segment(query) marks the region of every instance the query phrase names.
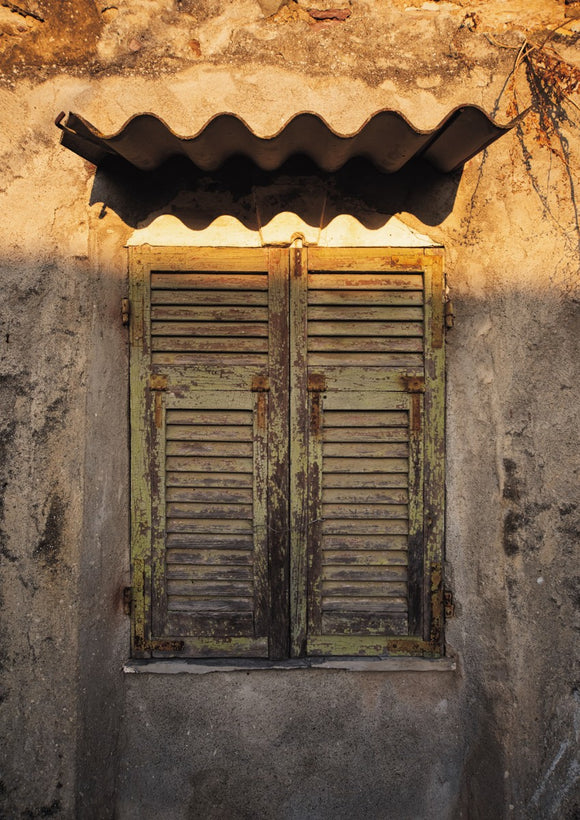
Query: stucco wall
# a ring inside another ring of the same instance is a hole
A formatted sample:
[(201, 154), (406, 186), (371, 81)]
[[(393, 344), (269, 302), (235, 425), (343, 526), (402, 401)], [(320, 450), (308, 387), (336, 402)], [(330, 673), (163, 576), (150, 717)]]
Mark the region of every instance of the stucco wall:
[[(269, 134), (297, 110), (317, 110), (342, 129), (356, 128), (377, 108), (398, 108), (420, 127), (433, 127), (454, 105), (472, 101), (501, 116), (511, 111), (512, 89), (501, 92), (525, 36), (538, 42), (564, 20), (564, 2), (502, 2), (352, 3), (348, 20), (320, 27), (304, 18), (306, 3), (282, 8), (276, 18), (266, 18), (259, 3), (119, 4), (62, 3), (60, 22), (50, 2), (26, 6), (45, 22), (2, 9), (1, 167), (2, 311), (0, 328), (2, 639), (2, 813), (9, 817), (181, 818), (200, 817), (576, 818), (580, 809), (578, 633), (580, 601), (578, 455), (579, 448), (578, 257), (580, 242), (574, 190), (578, 160), (577, 111), (562, 98), (540, 128), (540, 97), (532, 95), (524, 65), (514, 75), (519, 104), (536, 106), (524, 124), (448, 178), (421, 168), (386, 178), (361, 165), (328, 178), (299, 167), (301, 190), (324, 191), (337, 210), (377, 226), (396, 213), (403, 224), (445, 246), (447, 279), (457, 318), (447, 345), (447, 582), (455, 594), (456, 616), (447, 626), (448, 651), (458, 657), (455, 673), (369, 673), (311, 670), (205, 675), (123, 675), (129, 637), (120, 594), (128, 582), (127, 338), (118, 307), (126, 288), (125, 244), (135, 229), (170, 211), (191, 229), (246, 207), (253, 182), (175, 170), (152, 177), (98, 171), (58, 146), (53, 120), (59, 110), (75, 110), (109, 132), (138, 110), (155, 110), (179, 133), (194, 133), (213, 112), (232, 109)], [(578, 64), (574, 23), (554, 42), (562, 59)], [(294, 193), (279, 196), (281, 211), (296, 197), (296, 176), (273, 175), (260, 186), (290, 186)]]

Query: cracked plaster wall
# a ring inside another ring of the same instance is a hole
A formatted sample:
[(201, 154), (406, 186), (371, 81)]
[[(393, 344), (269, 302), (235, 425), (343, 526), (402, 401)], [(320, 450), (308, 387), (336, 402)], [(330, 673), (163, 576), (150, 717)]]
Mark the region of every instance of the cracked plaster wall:
[[(119, 300), (125, 292), (125, 243), (132, 230), (179, 203), (220, 209), (206, 191), (178, 194), (185, 181), (131, 193), (58, 145), (53, 119), (60, 109), (75, 109), (105, 131), (115, 130), (136, 110), (155, 110), (179, 133), (194, 133), (215, 110), (234, 110), (265, 133), (275, 131), (294, 110), (314, 109), (341, 128), (356, 128), (377, 107), (398, 108), (418, 126), (431, 128), (454, 106), (468, 100), (501, 117), (509, 114), (511, 91), (500, 94), (524, 37), (545, 37), (573, 6), (557, 0), (518, 2), (355, 2), (345, 3), (349, 18), (320, 25), (308, 14), (309, 2), (287, 3), (278, 10), (256, 2), (116, 2), (25, 0), (0, 7), (1, 278), (3, 307), (0, 322), (0, 548), (2, 592), (2, 744), (0, 798), (6, 818), (358, 817), (381, 818), (577, 818), (580, 807), (578, 632), (580, 613), (578, 453), (579, 230), (573, 188), (578, 166), (577, 112), (558, 122), (558, 132), (543, 140), (533, 116), (452, 178), (377, 178), (354, 189), (343, 176), (331, 182), (338, 206), (355, 213), (395, 213), (410, 227), (444, 245), (457, 323), (448, 340), (447, 451), (447, 575), (458, 609), (447, 630), (448, 646), (459, 658), (459, 672), (446, 675), (310, 673), (193, 678), (122, 677), (129, 637), (120, 594), (127, 582), (126, 336), (119, 322)], [(578, 67), (577, 23), (571, 21), (555, 42), (561, 57)], [(532, 100), (522, 67), (515, 83), (520, 109)], [(225, 187), (224, 208), (244, 199)]]

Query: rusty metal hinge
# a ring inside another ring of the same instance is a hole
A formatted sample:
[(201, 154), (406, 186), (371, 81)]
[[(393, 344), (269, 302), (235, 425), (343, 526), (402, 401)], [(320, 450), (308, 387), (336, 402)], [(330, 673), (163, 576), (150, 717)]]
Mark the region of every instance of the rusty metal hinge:
[(149, 378), (149, 386), (150, 390), (155, 391), (165, 391), (168, 385), (168, 381), (167, 376), (163, 375), (155, 374), (151, 374)]
[(125, 587), (123, 590), (123, 611), (125, 615), (130, 616), (132, 612), (133, 596), (133, 592), (132, 587)]
[(128, 326), (130, 319), (130, 302), (128, 298), (121, 298), (121, 310), (122, 322), (123, 326)]
[(451, 590), (445, 589), (443, 595), (444, 612), (446, 620), (455, 616), (455, 606), (453, 598), (453, 594)]
[(454, 325), (455, 315), (453, 303), (451, 300), (445, 302), (444, 308), (445, 326), (448, 329), (452, 329)]
[(264, 376), (253, 376), (251, 386), (251, 391), (260, 393), (263, 392), (267, 392), (270, 390), (269, 381), (268, 377)]
[(324, 392), (326, 389), (326, 380), (324, 374), (309, 374), (308, 377), (307, 388), (309, 392)]
[(421, 376), (410, 376), (404, 373), (401, 377), (405, 391), (411, 393), (425, 393), (425, 379)]

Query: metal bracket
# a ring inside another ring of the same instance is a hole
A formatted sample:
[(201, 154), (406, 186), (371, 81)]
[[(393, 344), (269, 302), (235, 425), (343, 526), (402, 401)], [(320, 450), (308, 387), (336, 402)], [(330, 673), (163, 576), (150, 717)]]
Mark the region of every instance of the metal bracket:
[(163, 375), (152, 374), (149, 378), (149, 388), (153, 391), (164, 391), (167, 389), (168, 381), (167, 376)]
[(125, 615), (130, 616), (132, 612), (133, 596), (133, 592), (132, 587), (125, 587), (123, 590), (123, 611)]
[(121, 310), (122, 322), (123, 326), (128, 326), (130, 319), (130, 302), (128, 298), (121, 298)]
[(307, 388), (309, 392), (324, 392), (326, 389), (326, 383), (325, 376), (321, 374), (310, 374), (308, 377), (308, 383)]
[(448, 330), (454, 327), (455, 314), (452, 300), (449, 300), (445, 302), (444, 308), (445, 326)]
[(252, 378), (251, 391), (254, 392), (267, 392), (270, 390), (269, 381), (268, 377), (264, 376), (255, 376)]
[(411, 393), (425, 393), (425, 382), (423, 376), (411, 376), (404, 374), (401, 377), (405, 391)]
[(455, 606), (453, 598), (453, 594), (451, 590), (445, 589), (443, 595), (444, 610), (445, 618), (448, 619), (454, 617), (455, 613)]

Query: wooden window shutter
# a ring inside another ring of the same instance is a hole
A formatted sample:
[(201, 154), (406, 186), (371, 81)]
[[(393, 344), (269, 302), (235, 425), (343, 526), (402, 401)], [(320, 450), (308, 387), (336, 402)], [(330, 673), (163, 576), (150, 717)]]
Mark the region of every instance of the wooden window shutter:
[(305, 630), (296, 637), (296, 646), (305, 645), (307, 655), (381, 655), (391, 653), (438, 655), (441, 651), (441, 559), (443, 528), (443, 324), (442, 259), (440, 250), (400, 251), (310, 248), (301, 276), (293, 279), (306, 316), (306, 373), (295, 375), (308, 399), (307, 462), (309, 466), (305, 536), (308, 569)]
[[(266, 250), (175, 249), (170, 251), (133, 251), (131, 262), (131, 344), (134, 643), (135, 654), (184, 654), (188, 656), (241, 655), (260, 657), (287, 653), (287, 617), (271, 612), (271, 596), (275, 591), (282, 606), (288, 578), (276, 571), (284, 561), (284, 540), (288, 526), (271, 490), (268, 508), (268, 486), (276, 479), (278, 491), (285, 497), (284, 474), (287, 470), (286, 433), (281, 442), (275, 426), (280, 415), (280, 389), (285, 389), (282, 348), (287, 344), (286, 276), (277, 274), (281, 259)], [(273, 527), (283, 533), (270, 550), (268, 530)]]

